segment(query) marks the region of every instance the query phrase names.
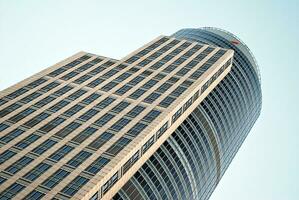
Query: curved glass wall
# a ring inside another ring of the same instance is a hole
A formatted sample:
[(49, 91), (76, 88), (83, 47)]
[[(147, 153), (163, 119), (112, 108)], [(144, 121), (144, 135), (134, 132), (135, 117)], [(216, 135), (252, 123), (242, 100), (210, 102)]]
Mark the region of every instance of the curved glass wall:
[(122, 188), (115, 196), (114, 199), (203, 199), (208, 199), (222, 177), (236, 153), (248, 134), (261, 112), (262, 99), (260, 81), (260, 76), (257, 64), (248, 47), (235, 36), (225, 31), (213, 28), (202, 28), (198, 29), (183, 29), (172, 35), (175, 38), (199, 42), (231, 49), (235, 50), (233, 65), (231, 71), (201, 103), (151, 157)]

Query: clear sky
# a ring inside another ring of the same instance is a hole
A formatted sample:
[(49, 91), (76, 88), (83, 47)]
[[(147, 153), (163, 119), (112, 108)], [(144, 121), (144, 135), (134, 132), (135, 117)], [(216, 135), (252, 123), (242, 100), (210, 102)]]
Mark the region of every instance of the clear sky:
[(233, 1), (199, 0), (182, 0), (120, 1), (113, 0), (105, 1), (95, 1), (29, 0), (25, 1), (15, 0), (0, 0), (0, 90), (4, 89), (81, 50), (118, 59), (132, 51), (161, 34), (169, 35), (182, 28), (192, 27), (213, 26), (227, 30), (237, 35), (247, 44), (254, 54), (259, 64), (262, 78), (263, 100), (263, 109), (260, 117), (212, 196), (211, 200), (283, 200), (298, 199), (299, 185), (299, 130), (294, 126), (299, 124), (298, 112), (299, 86), (298, 38), (299, 34), (299, 0), (269, 0)]

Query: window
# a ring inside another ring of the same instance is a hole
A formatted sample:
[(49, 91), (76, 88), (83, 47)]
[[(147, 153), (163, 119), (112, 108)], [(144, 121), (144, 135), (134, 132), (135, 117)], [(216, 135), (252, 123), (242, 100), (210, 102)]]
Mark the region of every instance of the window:
[(36, 190), (34, 190), (28, 194), (25, 198), (27, 200), (38, 200), (42, 198), (44, 195), (45, 197), (45, 194), (40, 192)]
[(159, 69), (162, 65), (163, 67), (164, 63), (159, 61), (157, 62), (150, 67), (150, 69), (155, 69), (153, 70)]
[(34, 100), (40, 96), (42, 95), (42, 94), (35, 92), (32, 93), (25, 97), (20, 100), (21, 102), (28, 103)]
[(98, 113), (99, 113), (99, 111), (94, 109), (91, 109), (89, 110), (79, 117), (80, 120), (85, 121), (89, 120), (90, 119)]
[(123, 166), (122, 171), (123, 169), (123, 174), (125, 174), (130, 168), (139, 158), (139, 151), (137, 151)]
[(34, 104), (34, 106), (38, 107), (39, 108), (40, 108), (48, 104), (56, 98), (54, 97), (48, 96), (43, 99)]
[(119, 113), (124, 110), (124, 109), (130, 105), (130, 103), (125, 101), (123, 101), (121, 102), (113, 108), (112, 109), (111, 111), (115, 113)]
[(7, 100), (1, 99), (0, 100), (0, 106), (5, 104), (6, 102), (7, 104)]
[(108, 132), (105, 132), (103, 133), (87, 146), (90, 148), (94, 148), (93, 149), (97, 150), (104, 144), (108, 141), (109, 141), (109, 139), (113, 137), (113, 134)]
[(8, 128), (9, 126), (9, 125), (1, 123), (0, 126), (0, 131), (2, 131)]
[(115, 99), (111, 97), (108, 97), (106, 98), (95, 106), (98, 108), (103, 109), (110, 105), (111, 103), (115, 101)]
[(118, 179), (118, 172), (116, 173), (102, 186), (102, 191), (104, 195), (113, 185)]
[(51, 189), (53, 188), (67, 176), (70, 172), (60, 169), (58, 170), (46, 180), (41, 184), (46, 187)]
[(100, 157), (95, 160), (92, 164), (85, 169), (85, 171), (86, 171), (94, 175), (98, 173), (110, 160), (110, 159), (105, 158), (100, 156)]
[(73, 81), (74, 83), (81, 84), (88, 80), (89, 79), (93, 77), (90, 75), (86, 75), (88, 74), (84, 75)]
[(174, 123), (181, 115), (183, 111), (181, 107), (172, 117), (172, 123)]
[(128, 116), (134, 118), (140, 114), (140, 113), (146, 108), (140, 105), (138, 105), (136, 106), (130, 111), (126, 114)]
[(17, 90), (16, 91), (11, 93), (12, 94), (7, 95), (6, 97), (10, 99), (13, 99), (19, 96), (20, 96), (28, 91), (28, 90), (24, 88), (21, 88)]
[(74, 149), (74, 147), (68, 145), (64, 145), (51, 155), (48, 157), (51, 159), (57, 161), (61, 160), (62, 158)]
[(175, 74), (178, 76), (183, 76), (189, 72), (190, 70), (191, 69), (185, 67), (181, 69)]
[(59, 85), (60, 84), (56, 82), (52, 82), (47, 85), (41, 88), (40, 90), (44, 92), (47, 92), (53, 89)]
[(56, 133), (55, 132), (55, 136), (57, 136), (61, 138), (64, 138), (65, 137), (75, 130), (80, 126), (81, 126), (81, 124), (76, 122), (71, 122), (71, 123), (60, 130)]
[(115, 80), (116, 81), (120, 82), (125, 80), (133, 74), (127, 73), (129, 72), (124, 72), (124, 73), (117, 77)]
[(162, 72), (169, 73), (173, 71), (177, 66), (173, 65), (171, 65), (167, 66), (165, 69), (164, 68)]
[(66, 93), (72, 89), (73, 89), (73, 87), (68, 85), (65, 86), (58, 90), (53, 93), (53, 95), (60, 96), (64, 95)]
[(49, 139), (48, 139), (45, 141), (37, 147), (31, 151), (34, 153), (40, 155), (49, 149), (57, 143), (56, 141)]
[(152, 93), (144, 99), (144, 102), (151, 104), (152, 103), (161, 96), (161, 94), (154, 92)]
[(156, 80), (150, 79), (152, 80), (147, 81), (142, 87), (146, 89), (149, 89), (155, 85), (158, 81)]
[(0, 177), (0, 185), (2, 185), (7, 179), (3, 177)]
[(115, 115), (109, 114), (111, 113), (107, 113), (105, 114), (96, 121), (93, 123), (101, 127), (102, 126), (103, 126), (111, 120)]
[(101, 95), (97, 93), (94, 93), (92, 94), (80, 102), (86, 104), (88, 104), (86, 105), (90, 104), (100, 97)]
[(69, 165), (73, 167), (77, 167), (81, 164), (89, 157), (93, 154), (91, 153), (83, 150), (80, 152), (70, 160), (66, 163)]
[(69, 68), (68, 69), (73, 67), (81, 63), (83, 61), (79, 61), (78, 59), (76, 60), (75, 60), (71, 62), (64, 66), (65, 68)]
[(130, 81), (127, 83), (133, 86), (135, 86), (136, 85), (144, 79), (145, 79), (145, 77), (138, 75), (140, 76), (138, 76), (134, 78)]
[(82, 109), (85, 107), (81, 105), (75, 105), (69, 109), (68, 110), (64, 112), (64, 116), (65, 115), (69, 117), (73, 116), (74, 115)]
[(122, 95), (124, 94), (132, 88), (132, 86), (126, 85), (123, 86), (115, 92), (115, 94)]
[(86, 85), (89, 87), (93, 88), (97, 86), (103, 82), (105, 81), (105, 80), (101, 78), (98, 78), (94, 80), (88, 84)]
[(20, 148), (18, 149), (23, 149), (25, 148), (40, 138), (40, 136), (35, 134), (32, 134), (28, 136), (24, 139), (15, 145), (15, 147)]
[(101, 90), (106, 91), (108, 91), (115, 87), (118, 83), (119, 82), (115, 82), (113, 81), (106, 84), (106, 85), (101, 88)]
[(12, 104), (9, 106), (0, 111), (0, 117), (3, 117), (7, 115), (17, 109), (21, 107), (21, 105), (15, 103), (13, 104)]
[(91, 127), (87, 127), (86, 129), (81, 132), (76, 136), (72, 139), (72, 141), (80, 144), (81, 143), (84, 141), (98, 130), (98, 129)]
[(161, 114), (161, 112), (157, 110), (151, 110), (142, 120), (146, 121), (150, 123), (151, 122), (157, 117)]
[(129, 96), (129, 97), (133, 99), (137, 99), (141, 96), (147, 91), (145, 90), (140, 88), (138, 89)]
[(16, 154), (16, 153), (10, 150), (8, 150), (4, 151), (4, 152), (0, 154), (0, 164), (4, 163), (5, 162)]
[(70, 72), (62, 77), (60, 78), (66, 81), (78, 75), (80, 73), (73, 71), (71, 72)]
[(128, 134), (133, 137), (135, 137), (141, 133), (147, 126), (146, 124), (139, 122), (137, 123), (129, 130), (127, 134)]
[(81, 176), (79, 176), (77, 177), (66, 186), (61, 192), (66, 194), (70, 196), (72, 196), (77, 192), (78, 192), (79, 189), (89, 181), (90, 180), (86, 178)]
[(160, 138), (163, 133), (165, 133), (168, 128), (168, 122), (167, 122), (157, 131), (156, 136), (157, 134), (157, 138)]
[(111, 70), (107, 72), (103, 75), (102, 76), (102, 77), (109, 78), (119, 72), (119, 71), (115, 69), (111, 69)]
[(165, 82), (167, 83), (163, 83), (156, 91), (162, 93), (166, 92), (172, 85), (172, 84)]
[(53, 120), (49, 122), (45, 125), (38, 130), (40, 130), (46, 132), (46, 133), (57, 127), (59, 125), (65, 121), (65, 119), (63, 118), (58, 117)]
[(154, 136), (153, 136), (143, 145), (142, 149), (142, 153), (144, 153), (153, 145), (155, 141)]
[(25, 175), (23, 177), (28, 180), (33, 181), (36, 179), (51, 167), (51, 165), (45, 163), (41, 163), (39, 164)]
[(9, 117), (9, 121), (16, 123), (17, 122), (21, 120), (26, 117), (32, 113), (36, 111), (36, 110), (29, 108), (26, 109), (22, 111), (16, 115), (10, 118)]
[(166, 108), (170, 105), (172, 105), (170, 104), (176, 100), (176, 99), (172, 97), (168, 96), (166, 98), (162, 100), (159, 104), (159, 106)]
[(0, 138), (0, 142), (1, 141), (5, 143), (7, 143), (11, 141), (26, 131), (16, 128), (18, 129), (15, 129), (9, 133), (4, 136)]
[(90, 63), (86, 63), (88, 64), (85, 64), (76, 69), (76, 71), (78, 71), (82, 72), (92, 67), (94, 65)]
[(61, 74), (66, 71), (67, 71), (67, 69), (62, 67), (63, 68), (59, 68), (55, 70), (48, 74), (48, 76), (54, 77)]
[(7, 189), (0, 193), (1, 199), (6, 200), (12, 199), (14, 196), (25, 188), (26, 187), (22, 185), (17, 183), (13, 183), (12, 185), (7, 188)]
[(113, 155), (117, 155), (123, 148), (131, 142), (131, 139), (125, 138), (126, 137), (122, 137), (112, 145), (106, 152)]
[(177, 97), (179, 96), (183, 93), (184, 93), (187, 88), (180, 86), (178, 86), (170, 95)]
[(41, 79), (38, 79), (34, 81), (27, 85), (28, 88), (34, 88), (42, 84), (47, 81), (47, 80), (43, 78), (39, 78)]
[(98, 67), (97, 67), (88, 73), (88, 74), (95, 75), (96, 75), (106, 69), (105, 67), (100, 66)]
[(86, 93), (88, 91), (80, 89), (78, 90), (72, 94), (68, 96), (68, 99), (73, 100), (74, 100), (80, 97)]
[(49, 110), (53, 112), (57, 112), (58, 111), (70, 103), (70, 102), (63, 100), (61, 100), (61, 101), (57, 103), (48, 109)]
[(50, 116), (50, 114), (42, 112), (43, 113), (41, 113), (25, 123), (24, 126), (26, 126), (30, 128), (34, 127), (36, 125), (44, 120)]
[(17, 173), (19, 171), (25, 167), (30, 163), (34, 160), (33, 159), (29, 157), (25, 156), (24, 156), (7, 168), (4, 170), (7, 172), (13, 174)]
[(122, 118), (120, 119), (109, 128), (113, 130), (117, 132), (118, 132), (126, 126), (131, 120), (126, 118)]

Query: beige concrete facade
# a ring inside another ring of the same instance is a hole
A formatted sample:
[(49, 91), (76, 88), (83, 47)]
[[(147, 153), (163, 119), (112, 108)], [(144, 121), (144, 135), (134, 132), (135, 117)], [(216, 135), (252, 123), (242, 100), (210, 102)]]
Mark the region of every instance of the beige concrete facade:
[[(47, 81), (0, 106), (1, 110), (17, 102), (23, 98), (39, 90), (51, 82), (56, 81), (61, 84), (1, 118), (0, 123), (5, 122), (11, 126), (1, 132), (1, 138), (29, 120), (50, 108), (57, 103), (80, 89), (86, 90), (87, 92), (47, 118), (6, 144), (1, 144), (0, 155), (7, 150), (14, 148), (21, 141), (33, 133), (39, 134), (40, 138), (22, 150), (13, 150), (17, 154), (0, 165), (1, 175), (8, 179), (0, 186), (0, 194), (16, 182), (27, 187), (15, 195), (14, 199), (22, 199), (34, 190), (44, 193), (43, 199), (50, 199), (54, 198), (90, 199), (97, 191), (102, 199), (110, 199), (159, 147), (181, 123), (231, 70), (232, 50), (225, 50), (224, 54), (189, 87), (167, 108), (159, 106), (159, 103), (185, 81), (221, 48), (216, 47), (194, 67), (184, 75), (153, 102), (149, 104), (143, 101), (146, 97), (152, 93), (170, 78), (175, 77), (177, 72), (179, 71), (197, 56), (210, 46), (204, 45), (190, 57), (169, 73), (161, 72), (168, 66), (198, 44), (195, 41), (158, 69), (154, 70), (149, 69), (155, 62), (160, 60), (166, 55), (188, 41), (181, 40), (149, 64), (142, 67), (136, 68), (140, 69), (108, 91), (103, 91), (102, 87), (120, 75), (137, 66), (139, 62), (146, 59), (176, 39), (170, 38), (155, 49), (110, 77), (100, 84), (93, 88), (86, 86), (90, 83), (112, 69), (121, 64), (127, 64), (125, 61), (166, 36), (161, 36), (118, 61), (113, 59), (81, 52), (1, 92), (0, 98), (5, 99), (7, 95), (42, 77), (48, 80)], [(71, 144), (75, 148), (58, 162), (51, 162), (46, 159), (57, 150), (69, 142), (79, 133), (89, 126), (93, 126), (94, 122), (107, 113), (114, 107), (124, 100), (131, 104), (118, 114), (80, 144)], [(88, 145), (92, 142), (102, 133), (107, 130), (127, 113), (137, 105), (142, 105), (146, 108), (136, 117), (132, 119), (128, 124), (105, 143), (97, 150), (88, 150)], [(55, 138), (55, 134), (64, 127), (76, 120), (84, 113), (108, 97), (117, 99), (85, 122), (73, 132), (61, 139)], [(66, 120), (45, 134), (36, 133), (42, 127), (75, 105), (79, 104), (84, 99), (94, 93), (99, 93), (101, 96), (78, 112), (70, 117), (61, 116)], [(29, 115), (14, 124), (9, 122), (10, 118), (33, 105), (66, 85), (74, 86), (71, 90)], [(138, 135), (134, 138), (125, 135), (130, 129), (153, 109), (159, 110), (161, 114), (155, 119)], [(71, 173), (63, 179), (52, 190), (40, 185), (54, 173), (61, 168)], [(73, 196), (68, 196), (60, 192), (79, 175), (89, 179)], [(41, 162), (45, 162), (52, 166), (32, 182), (24, 180), (23, 176), (29, 172)], [(129, 97), (133, 92), (160, 73), (166, 75), (137, 99), (133, 99)], [(14, 174), (9, 175), (5, 172), (7, 168), (25, 155), (34, 159), (31, 163)], [(82, 172), (100, 156), (111, 160), (94, 176)], [(141, 81), (121, 96), (114, 92), (145, 71), (152, 72)], [(92, 57), (54, 77), (47, 76), (49, 73), (87, 54)], [(93, 154), (81, 164), (74, 169), (67, 166), (67, 162), (84, 149)], [(115, 63), (81, 84), (76, 84), (72, 82), (85, 75), (110, 60)], [(95, 59), (99, 58), (103, 60), (81, 73), (68, 80), (62, 80), (61, 77)], [(110, 147), (122, 137), (133, 140), (114, 156), (105, 153)], [(31, 151), (50, 138), (58, 142), (39, 156), (32, 155)], [(121, 167), (137, 152), (139, 152), (139, 158), (123, 175)], [(117, 172), (119, 178), (104, 195), (102, 188)], [(183, 109), (182, 113), (174, 123), (172, 122), (173, 116), (191, 99), (192, 104)], [(141, 149), (154, 136), (154, 142), (144, 154)], [(158, 138), (157, 133), (162, 126), (167, 123), (169, 128)], [(206, 82), (211, 82), (203, 93), (202, 88)], [(199, 97), (194, 98), (197, 92)], [(211, 81), (214, 74), (215, 80)]]

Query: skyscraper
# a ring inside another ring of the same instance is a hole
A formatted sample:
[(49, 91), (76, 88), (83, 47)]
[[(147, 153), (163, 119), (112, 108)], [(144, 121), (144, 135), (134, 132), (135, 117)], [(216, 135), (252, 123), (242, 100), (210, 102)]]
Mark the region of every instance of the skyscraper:
[(261, 108), (261, 96), (260, 79), (257, 65), (247, 46), (232, 34), (213, 28), (183, 29), (171, 36), (160, 36), (122, 59), (118, 60), (81, 52), (5, 90), (0, 93), (0, 199), (144, 199), (208, 199), (259, 115)]

